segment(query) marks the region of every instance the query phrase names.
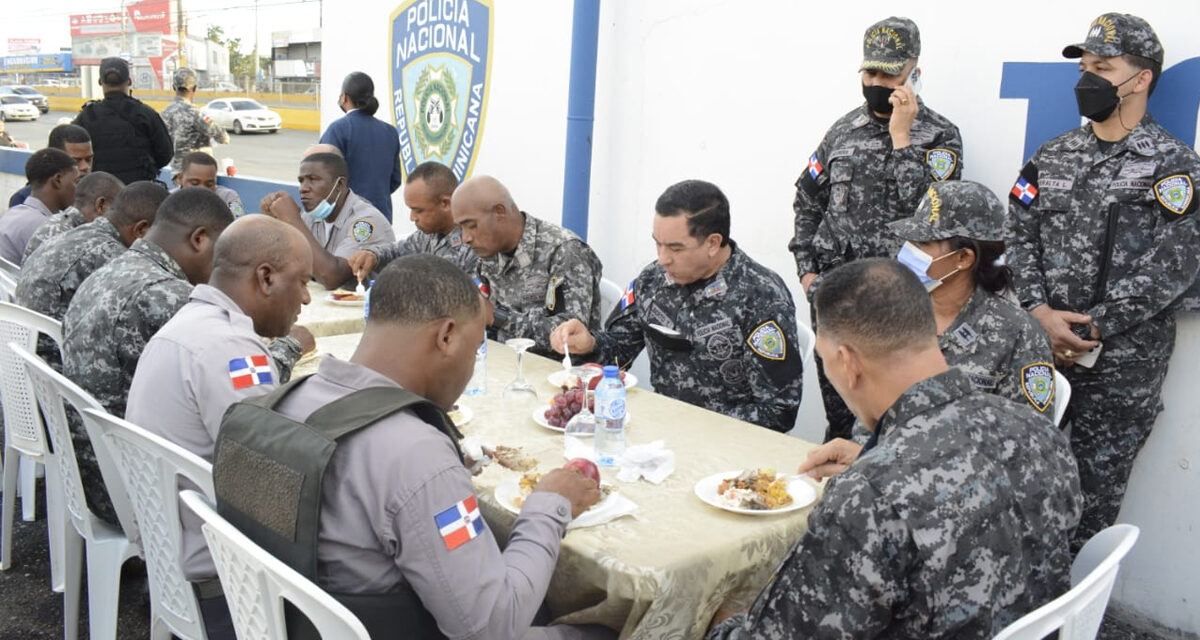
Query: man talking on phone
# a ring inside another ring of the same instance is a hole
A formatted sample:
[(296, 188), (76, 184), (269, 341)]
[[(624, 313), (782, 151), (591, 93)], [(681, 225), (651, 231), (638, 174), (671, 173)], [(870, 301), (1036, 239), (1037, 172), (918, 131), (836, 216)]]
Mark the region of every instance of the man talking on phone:
[[(919, 29), (911, 19), (891, 16), (870, 26), (864, 34), (862, 63), (860, 67), (861, 87), (865, 102), (833, 123), (814, 153), (808, 156), (796, 182), (794, 238), (789, 243), (803, 288), (810, 302), (822, 274), (844, 263), (863, 258), (895, 256), (901, 242), (889, 232), (886, 223), (911, 215), (931, 182), (959, 179), (962, 173), (962, 140), (956, 125), (927, 107), (918, 95), (921, 82)], [(825, 438), (848, 437), (855, 419), (817, 366), (828, 425)]]

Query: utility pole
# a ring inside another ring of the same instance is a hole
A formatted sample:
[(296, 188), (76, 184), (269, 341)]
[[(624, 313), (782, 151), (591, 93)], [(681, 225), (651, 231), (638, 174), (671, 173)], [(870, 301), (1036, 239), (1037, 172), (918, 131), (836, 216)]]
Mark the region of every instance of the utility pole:
[(258, 0), (255, 0), (254, 4), (255, 18), (255, 35), (253, 57), (253, 62), (254, 76), (252, 80), (255, 91), (258, 91), (259, 61), (259, 33), (258, 10)]
[(184, 16), (182, 5), (182, 0), (176, 0), (177, 20), (178, 46), (177, 50), (178, 58), (177, 68), (182, 68), (187, 66), (186, 61), (185, 47), (186, 41), (186, 32)]
[(123, 54), (129, 50), (127, 40), (127, 30), (126, 23), (127, 25), (126, 0), (121, 0), (120, 8), (121, 18), (121, 53)]

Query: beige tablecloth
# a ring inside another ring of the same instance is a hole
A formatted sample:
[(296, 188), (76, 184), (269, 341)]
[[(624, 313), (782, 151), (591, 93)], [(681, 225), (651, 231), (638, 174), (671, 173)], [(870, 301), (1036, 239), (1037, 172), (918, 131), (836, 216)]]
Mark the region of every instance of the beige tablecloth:
[[(602, 476), (640, 506), (636, 515), (595, 527), (573, 530), (566, 535), (547, 599), (558, 622), (600, 623), (621, 631), (621, 638), (701, 638), (718, 606), (730, 599), (747, 607), (793, 544), (804, 532), (810, 507), (787, 514), (754, 517), (729, 513), (705, 504), (693, 494), (696, 481), (718, 472), (761, 466), (791, 472), (814, 445), (643, 390), (635, 389), (628, 394), (630, 445), (661, 439), (676, 453), (676, 471), (660, 485), (616, 482), (614, 470), (604, 470)], [(531, 420), (532, 405), (517, 407), (502, 398), (502, 388), (516, 376), (515, 353), (493, 341), (488, 350), (488, 393), (459, 400), (473, 411), (473, 419), (460, 430), (494, 444), (519, 445), (538, 458), (540, 472), (564, 464), (561, 435), (538, 426)], [(494, 487), (517, 474), (493, 464), (474, 480), (486, 520), (501, 541), (506, 540), (516, 517), (495, 502)], [(525, 377), (536, 385), (540, 403), (548, 403), (555, 391), (545, 378), (562, 364), (536, 356), (525, 356)], [(346, 335), (319, 339), (319, 351), (345, 358), (352, 353), (359, 336)]]
[(329, 297), (330, 291), (318, 283), (311, 281), (308, 285), (311, 302), (302, 308), (297, 324), (305, 326), (316, 337), (361, 333), (364, 328), (364, 311), (362, 303), (348, 304), (335, 304)]

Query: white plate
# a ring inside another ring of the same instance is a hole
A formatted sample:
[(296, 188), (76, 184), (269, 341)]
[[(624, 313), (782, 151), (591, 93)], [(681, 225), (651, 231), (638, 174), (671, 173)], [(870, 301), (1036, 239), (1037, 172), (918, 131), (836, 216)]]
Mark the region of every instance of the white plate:
[[(619, 491), (613, 490), (606, 498), (594, 505), (567, 525), (568, 530), (600, 524), (607, 521), (603, 512), (611, 507), (615, 508), (619, 506), (622, 501)], [(521, 510), (517, 505), (515, 499), (520, 496), (520, 476), (514, 476), (498, 484), (494, 491), (494, 497), (501, 506), (512, 513), (519, 515)], [(626, 504), (631, 507), (637, 508), (626, 499)], [(598, 514), (594, 517), (588, 518), (593, 514)]]
[(358, 307), (363, 307), (365, 303), (365, 296), (363, 300), (338, 300), (333, 298), (333, 292), (326, 295), (326, 301), (330, 304), (339, 306)]
[(720, 509), (740, 514), (760, 516), (785, 513), (801, 509), (815, 502), (817, 495), (816, 489), (812, 483), (803, 478), (795, 478), (788, 483), (787, 489), (793, 500), (792, 504), (777, 509), (767, 510), (754, 510), (727, 506), (720, 501), (717, 491), (718, 487), (723, 480), (738, 477), (744, 470), (734, 470), (711, 475), (697, 482), (694, 489), (696, 495), (704, 502)]
[[(535, 407), (531, 415), (533, 421), (542, 427), (563, 434), (566, 428), (553, 426), (549, 424), (545, 417), (545, 411), (549, 409), (549, 405), (540, 405)], [(631, 414), (627, 409), (625, 417), (625, 426), (627, 427), (631, 420)], [(583, 434), (582, 437), (591, 437), (586, 434)]]
[[(571, 375), (564, 369), (559, 369), (548, 375), (547, 380), (553, 386), (561, 388), (565, 382), (568, 375)], [(625, 383), (626, 389), (635, 388), (638, 382), (638, 378), (630, 372), (625, 372)]]
[(447, 413), (456, 427), (461, 427), (469, 423), (472, 419), (474, 414), (472, 409), (468, 406), (462, 404), (458, 404), (456, 409)]

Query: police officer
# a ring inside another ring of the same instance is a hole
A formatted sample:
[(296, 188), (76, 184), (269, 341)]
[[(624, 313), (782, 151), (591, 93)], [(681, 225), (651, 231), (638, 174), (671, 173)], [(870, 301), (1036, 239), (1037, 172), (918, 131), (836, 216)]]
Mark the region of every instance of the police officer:
[[(307, 284), (311, 277), (312, 256), (306, 240), (297, 230), (267, 216), (253, 216), (236, 220), (221, 235), (214, 247), (213, 268), (208, 283), (195, 286), (187, 303), (150, 340), (141, 353), (129, 392), (125, 418), (211, 462), (217, 433), (223, 414), (232, 403), (273, 390), (281, 375), (262, 339), (292, 336), (313, 345), (311, 335), (292, 326), (303, 304), (309, 303)], [(184, 517), (180, 560), (185, 578), (194, 583), (204, 620), (206, 636), (211, 640), (235, 638), (231, 618), (198, 522)]]
[(644, 348), (649, 348), (654, 389), (659, 393), (727, 415), (782, 432), (793, 428), (802, 393), (802, 355), (796, 348), (796, 310), (790, 293), (778, 275), (750, 258), (729, 238), (730, 216), (728, 200), (715, 184), (691, 179), (669, 187), (656, 201), (653, 234), (659, 256), (634, 279), (608, 320), (605, 331), (592, 333), (574, 318), (556, 328), (550, 339), (553, 347), (561, 352), (565, 342), (574, 354), (590, 354), (589, 359), (628, 366)]
[[(795, 234), (789, 245), (795, 259), (802, 286), (811, 299), (811, 289), (820, 274), (844, 262), (860, 258), (894, 256), (900, 244), (884, 224), (912, 212), (930, 184), (960, 178), (962, 170), (962, 142), (957, 126), (928, 107), (918, 95), (920, 80), (920, 33), (915, 23), (907, 18), (891, 17), (875, 23), (865, 31), (860, 72), (865, 103), (833, 123), (796, 182), (795, 210)], [(847, 435), (854, 418), (825, 380), (818, 365), (828, 425), (827, 438)]]
[[(386, 416), (337, 440), (337, 451), (324, 469), (317, 546), (299, 558), (308, 567), (320, 560), (318, 584), (357, 612), (369, 607), (376, 615), (361, 617), (373, 637), (387, 637), (402, 628), (404, 637), (499, 638), (564, 637), (580, 631), (562, 625), (529, 630), (548, 588), (562, 538), (570, 521), (600, 499), (597, 484), (574, 471), (559, 469), (546, 473), (524, 504), (503, 552), (481, 515), (470, 475), (450, 434), (408, 408)], [(427, 254), (399, 258), (379, 275), (372, 291), (371, 310), (360, 345), (348, 362), (325, 356), (316, 374), (298, 383), (273, 409), (292, 420), (304, 420), (323, 407), (366, 388), (401, 388), (446, 409), (453, 405), (471, 377), (476, 349), (484, 338), (485, 317), (482, 301), (470, 278), (446, 260)], [(232, 505), (251, 519), (272, 515), (270, 505), (255, 506), (225, 493), (227, 486), (246, 490), (262, 481), (261, 469), (245, 456), (225, 455), (228, 435), (241, 429), (224, 421), (214, 469), (219, 503)]]
[[(1033, 412), (1007, 400), (977, 391), (963, 371), (949, 368), (937, 343), (935, 317), (919, 279), (891, 258), (858, 260), (829, 272), (816, 292), (817, 344), (830, 380), (873, 435), (844, 471), (826, 485), (823, 498), (808, 517), (808, 529), (747, 613), (719, 612), (708, 638), (990, 638), (1006, 625), (1069, 589), (1071, 557), (1066, 540), (1079, 515), (1078, 475), (1064, 435)], [(837, 439), (813, 452), (799, 471), (803, 473), (823, 463), (851, 443)], [(887, 313), (862, 313), (863, 309), (885, 309)]]
[(161, 168), (169, 163), (173, 154), (173, 143), (162, 119), (156, 111), (130, 95), (131, 81), (129, 63), (117, 56), (102, 59), (100, 66), (100, 83), (104, 92), (104, 100), (87, 102), (73, 122), (87, 130), (91, 137), (94, 150), (93, 170), (104, 171), (112, 174), (127, 184), (140, 180), (155, 180)]
[[(144, 236), (154, 219), (156, 211), (168, 194), (157, 184), (142, 181), (129, 186), (119, 193), (113, 207), (95, 220), (53, 238), (29, 258), (23, 266), (14, 297), (16, 303), (62, 322), (76, 292), (85, 279), (127, 249), (136, 240)], [(58, 350), (48, 337), (39, 337), (39, 354), (55, 365), (60, 364)]]
[(175, 178), (178, 185), (176, 189), (184, 187), (203, 187), (216, 193), (229, 208), (235, 217), (241, 217), (245, 211), (238, 192), (233, 189), (217, 184), (218, 163), (211, 155), (202, 151), (193, 151), (183, 156), (179, 171)]
[(367, 274), (386, 266), (390, 261), (405, 255), (425, 253), (441, 256), (453, 262), (468, 273), (474, 274), (477, 257), (468, 245), (462, 242), (461, 232), (454, 222), (451, 210), (451, 199), (458, 182), (453, 172), (446, 166), (432, 160), (417, 166), (409, 175), (403, 193), (406, 206), (410, 208), (410, 219), (418, 229), (391, 246), (356, 252), (348, 261), (358, 280), (364, 280)]
[(1158, 125), (1147, 111), (1147, 101), (1161, 73), (1163, 49), (1151, 26), (1136, 15), (1107, 13), (1093, 21), (1084, 42), (1064, 48), (1063, 56), (1080, 59), (1081, 75), (1075, 89), (1079, 112), (1091, 121), (1044, 144), (1022, 169), (1010, 195), (1011, 234), (1009, 253), (1021, 302), (1047, 330), (1056, 359), (1073, 388), (1070, 408), (1071, 444), (1078, 460), (1085, 501), (1084, 517), (1073, 541), (1075, 548), (1115, 521), (1135, 457), (1148, 436), (1161, 405), (1160, 392), (1175, 339), (1174, 311), (1180, 296), (1195, 279), (1200, 265), (1200, 227), (1194, 186), (1200, 178), (1200, 161), (1193, 150)]
[(171, 104), (162, 111), (162, 118), (173, 141), (174, 153), (171, 163), (171, 171), (176, 174), (182, 171), (183, 156), (193, 151), (202, 151), (211, 153), (213, 141), (222, 144), (229, 144), (229, 137), (227, 132), (210, 118), (203, 114), (192, 102), (195, 94), (197, 78), (195, 73), (192, 69), (184, 67), (174, 71), (172, 82), (176, 95)]
[(22, 203), (11, 208), (0, 217), (0, 257), (18, 265), (22, 264), (28, 242), (39, 227), (55, 214), (71, 206), (74, 200), (78, 170), (74, 160), (63, 151), (53, 148), (45, 148), (31, 155), (25, 163), (25, 174), (32, 188), (30, 196)]
[(454, 223), (460, 226), (462, 240), (480, 257), (476, 268), (481, 288), (493, 308), (490, 334), (501, 342), (511, 338), (527, 338), (535, 341), (532, 352), (547, 355), (553, 353), (550, 344), (551, 331), (569, 318), (579, 319), (590, 331), (600, 328), (600, 304), (599, 287), (602, 265), (590, 247), (569, 230), (526, 214), (518, 208), (507, 188), (492, 176), (477, 176), (466, 181), (454, 192), (451, 205)]
[[(214, 193), (203, 189), (187, 188), (165, 198), (145, 236), (135, 241), (127, 251), (107, 263), (81, 283), (63, 319), (64, 374), (94, 397), (111, 415), (124, 416), (127, 393), (139, 358), (146, 342), (185, 304), (194, 284), (207, 282), (212, 265), (213, 243), (233, 219), (228, 209)], [(89, 441), (80, 425), (73, 424), (76, 451), (89, 505), (97, 516), (115, 524), (116, 520)]]
[(357, 251), (377, 247), (387, 247), (395, 241), (392, 226), (377, 209), (350, 189), (347, 182), (348, 170), (344, 158), (334, 153), (318, 152), (306, 155), (299, 166), (300, 201), (304, 208), (304, 213), (286, 191), (278, 191), (266, 196), (260, 203), (261, 211), (294, 226), (308, 238), (314, 257), (314, 278), (328, 289), (336, 289), (343, 286), (355, 287), (356, 279), (346, 259)]
[(92, 221), (106, 212), (124, 186), (117, 178), (105, 172), (94, 172), (89, 174), (78, 181), (75, 187), (75, 196), (73, 204), (62, 211), (51, 216), (36, 229), (26, 245), (23, 260), (27, 260), (43, 243), (70, 230)]
[(1029, 314), (1005, 296), (1012, 296), (1012, 274), (1008, 267), (998, 262), (1004, 252), (1006, 209), (991, 190), (977, 182), (961, 181), (931, 184), (912, 217), (888, 223), (889, 228), (905, 243), (897, 258), (918, 276), (930, 293), (937, 325), (939, 346), (949, 365), (963, 370), (977, 390), (1006, 397), (1050, 416), (1054, 393), (1054, 370), (1049, 342), (1043, 329)]

